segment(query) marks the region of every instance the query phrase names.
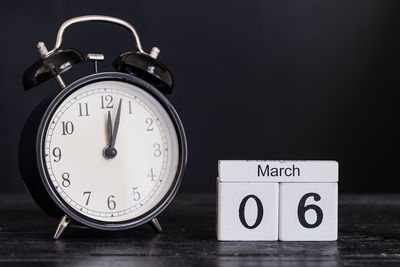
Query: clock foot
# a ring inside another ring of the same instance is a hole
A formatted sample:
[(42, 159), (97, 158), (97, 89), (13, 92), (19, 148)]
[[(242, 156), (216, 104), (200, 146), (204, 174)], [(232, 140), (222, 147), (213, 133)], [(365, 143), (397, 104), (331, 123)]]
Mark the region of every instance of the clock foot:
[(64, 231), (68, 226), (70, 222), (70, 218), (66, 215), (64, 215), (61, 219), (58, 226), (56, 231), (54, 235), (54, 239), (58, 240)]
[(161, 233), (162, 232), (162, 228), (157, 218), (154, 218), (150, 223), (152, 227), (157, 233)]

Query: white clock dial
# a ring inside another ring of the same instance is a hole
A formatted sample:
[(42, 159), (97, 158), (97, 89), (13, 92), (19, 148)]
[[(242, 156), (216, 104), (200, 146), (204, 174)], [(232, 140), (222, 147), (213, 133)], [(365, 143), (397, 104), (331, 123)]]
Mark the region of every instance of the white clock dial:
[[(48, 178), (54, 189), (65, 202), (79, 213), (99, 221), (110, 222), (119, 222), (133, 219), (148, 212), (161, 202), (173, 185), (179, 162), (179, 150), (177, 134), (173, 123), (163, 106), (151, 95), (133, 84), (117, 81), (102, 81), (89, 84), (79, 89), (64, 99), (54, 112), (45, 130), (44, 145), (44, 163)], [(121, 113), (119, 127), (116, 138), (115, 147), (117, 154), (115, 158), (107, 159), (102, 151), (109, 146), (107, 132), (108, 110), (114, 123), (120, 99), (121, 101)]]

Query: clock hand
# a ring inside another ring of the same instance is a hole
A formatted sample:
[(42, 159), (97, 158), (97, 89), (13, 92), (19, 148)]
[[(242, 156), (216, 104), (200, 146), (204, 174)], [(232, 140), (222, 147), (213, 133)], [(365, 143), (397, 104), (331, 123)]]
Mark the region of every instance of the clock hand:
[(118, 108), (116, 116), (114, 123), (114, 130), (112, 136), (112, 140), (110, 146), (110, 148), (114, 148), (118, 131), (120, 119), (121, 110), (122, 98), (121, 98), (119, 102)]
[(114, 124), (114, 128), (112, 124), (111, 113), (112, 112), (108, 111), (107, 125), (108, 145), (103, 151), (103, 153), (104, 157), (108, 159), (113, 159), (117, 154), (117, 150), (113, 147), (115, 146), (116, 138), (119, 126), (121, 110), (122, 98), (121, 98), (119, 102), (119, 104)]
[(111, 146), (112, 136), (112, 124), (111, 115), (110, 111), (108, 111), (107, 128), (108, 144), (107, 144), (109, 148)]
[(111, 147), (113, 137), (112, 134), (112, 124), (111, 113), (112, 112), (108, 111), (107, 126), (107, 133), (108, 141), (107, 145), (104, 149), (103, 152), (103, 156), (107, 159), (112, 159), (117, 155), (117, 151), (116, 149)]

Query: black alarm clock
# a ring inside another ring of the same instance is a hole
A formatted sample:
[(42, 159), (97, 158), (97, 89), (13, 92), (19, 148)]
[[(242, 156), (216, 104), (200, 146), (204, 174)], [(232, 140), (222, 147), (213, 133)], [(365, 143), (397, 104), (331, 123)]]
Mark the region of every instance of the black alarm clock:
[[(149, 54), (143, 51), (138, 35), (132, 25), (120, 19), (106, 16), (91, 15), (73, 18), (63, 23), (58, 32), (55, 47), (49, 52), (41, 41), (37, 44), (41, 58), (27, 69), (23, 76), (23, 86), (26, 91), (54, 77), (61, 88), (47, 98), (32, 112), (25, 125), (21, 138), (19, 152), (20, 169), (27, 189), (35, 201), (46, 213), (62, 218), (54, 236), (57, 240), (71, 222), (101, 230), (124, 230), (150, 222), (157, 231), (162, 231), (157, 216), (171, 203), (181, 183), (187, 158), (187, 147), (184, 129), (178, 114), (164, 95), (172, 92), (173, 78), (168, 68), (157, 60), (159, 49), (154, 47)], [(89, 21), (99, 21), (117, 24), (126, 28), (133, 34), (135, 45), (134, 50), (118, 56), (113, 65), (117, 71), (111, 72), (97, 72), (97, 61), (105, 59), (102, 54), (90, 54), (85, 57), (77, 49), (60, 49), (64, 32), (71, 24)], [(60, 75), (77, 65), (89, 61), (94, 61), (95, 73), (84, 77), (66, 85)]]

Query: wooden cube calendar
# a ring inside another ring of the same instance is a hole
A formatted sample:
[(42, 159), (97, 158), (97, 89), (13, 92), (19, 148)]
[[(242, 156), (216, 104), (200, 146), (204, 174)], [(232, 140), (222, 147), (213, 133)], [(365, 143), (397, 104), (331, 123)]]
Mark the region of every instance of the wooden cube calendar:
[(274, 240), (289, 241), (329, 241), (337, 239), (338, 215), (337, 209), (338, 203), (338, 162), (334, 161), (243, 161), (225, 160), (219, 161), (218, 168), (219, 176), (217, 180), (218, 188), (218, 203), (217, 236), (219, 241), (250, 240), (270, 241)]
[(280, 183), (279, 218), (279, 240), (286, 241), (332, 241), (337, 239), (337, 212), (338, 200), (337, 183)]
[(279, 185), (276, 183), (223, 183), (219, 182), (218, 187), (219, 195), (218, 208), (219, 212), (218, 217), (218, 240), (278, 240), (278, 215)]

